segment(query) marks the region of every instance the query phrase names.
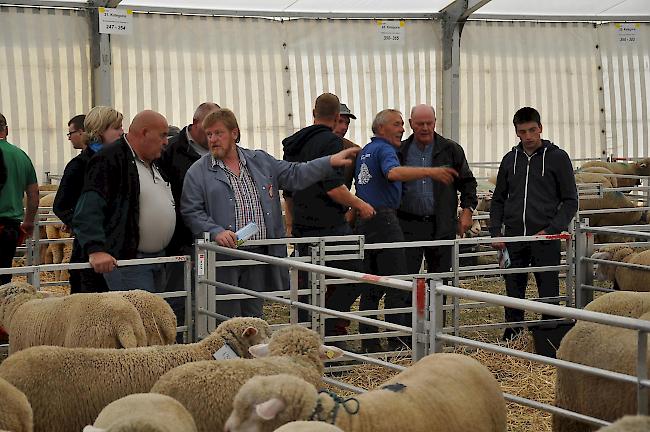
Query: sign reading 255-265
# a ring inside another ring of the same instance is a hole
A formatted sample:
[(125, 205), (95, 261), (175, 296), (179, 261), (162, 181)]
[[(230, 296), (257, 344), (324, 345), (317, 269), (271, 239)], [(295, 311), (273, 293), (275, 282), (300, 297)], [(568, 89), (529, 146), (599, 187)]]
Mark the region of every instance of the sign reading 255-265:
[(99, 22), (99, 33), (106, 34), (131, 34), (133, 25), (133, 14), (131, 10), (106, 8), (98, 8)]

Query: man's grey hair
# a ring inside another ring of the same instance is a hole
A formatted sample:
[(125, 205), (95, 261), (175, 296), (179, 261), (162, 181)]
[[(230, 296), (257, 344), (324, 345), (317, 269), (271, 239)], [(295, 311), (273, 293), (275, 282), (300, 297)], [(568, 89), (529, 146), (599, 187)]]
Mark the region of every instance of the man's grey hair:
[(386, 122), (389, 114), (396, 113), (401, 116), (403, 114), (399, 110), (393, 109), (386, 109), (379, 112), (375, 117), (373, 121), (371, 129), (374, 134), (377, 134), (379, 126), (384, 125)]
[(415, 111), (418, 107), (425, 106), (431, 109), (433, 113), (434, 117), (436, 117), (436, 113), (434, 108), (433, 107), (433, 106), (422, 104), (421, 105), (417, 105), (413, 106), (410, 113), (410, 117), (412, 118), (414, 114)]
[(205, 117), (211, 112), (220, 109), (219, 105), (213, 102), (204, 102), (197, 107), (193, 116), (193, 120), (197, 120), (201, 123)]

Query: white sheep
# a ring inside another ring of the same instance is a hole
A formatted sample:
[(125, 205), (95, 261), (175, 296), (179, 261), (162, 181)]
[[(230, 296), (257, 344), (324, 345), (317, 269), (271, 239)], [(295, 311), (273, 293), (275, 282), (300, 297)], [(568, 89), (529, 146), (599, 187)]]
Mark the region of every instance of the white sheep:
[(126, 348), (146, 345), (146, 336), (142, 319), (133, 305), (121, 296), (111, 296), (91, 294), (76, 294), (67, 296), (45, 298), (44, 294), (36, 292), (35, 287), (23, 282), (11, 282), (0, 287), (0, 324), (9, 334), (9, 350), (10, 354), (29, 347), (40, 345), (53, 345), (69, 347)]
[(621, 419), (617, 421), (609, 426), (599, 429), (598, 432), (646, 432), (650, 431), (650, 417), (646, 416), (626, 416)]
[(364, 432), (369, 431), (378, 432), (404, 430), (415, 432), (443, 431), (448, 432), (506, 432), (506, 406), (499, 384), (488, 369), (472, 358), (457, 354), (431, 354), (386, 382), (379, 388), (345, 400), (326, 392), (319, 394), (314, 386), (297, 377), (286, 375), (256, 377), (248, 381), (240, 390), (235, 399), (232, 413), (226, 424), (225, 432), (268, 432), (289, 421), (315, 419), (328, 422), (346, 431)]
[[(579, 207), (581, 211), (592, 210), (629, 208), (633, 209), (637, 206), (621, 192), (605, 192), (602, 198), (583, 198), (579, 200)], [(643, 213), (641, 210), (630, 210), (632, 211), (609, 213), (603, 213), (586, 215), (589, 219), (591, 226), (607, 226), (630, 225), (642, 223)], [(576, 173), (576, 181), (580, 180), (580, 175)], [(598, 176), (598, 174), (592, 174), (590, 175)]]
[[(615, 174), (634, 175), (645, 176), (650, 175), (650, 159), (645, 159), (641, 161), (632, 163), (620, 162), (613, 162), (593, 161), (583, 164), (580, 168), (580, 170), (591, 167), (603, 167)], [(617, 178), (618, 186), (621, 187), (631, 187), (639, 184), (639, 180), (631, 178)]]
[[(628, 268), (611, 264), (598, 264), (595, 275), (600, 280), (609, 280), (614, 282), (614, 288), (626, 291), (632, 291), (645, 292), (650, 291), (650, 270), (646, 271), (638, 269)], [(608, 260), (633, 264), (650, 265), (650, 250), (636, 250), (629, 247), (621, 246), (608, 246), (602, 248), (593, 254), (591, 258)]]
[(91, 424), (102, 409), (110, 403), (130, 394), (149, 392), (154, 383), (164, 374), (177, 366), (194, 361), (206, 360), (226, 344), (241, 356), (247, 355), (250, 346), (266, 340), (270, 335), (268, 324), (263, 320), (255, 318), (234, 318), (223, 323), (207, 337), (198, 343), (119, 349), (69, 348), (49, 346), (32, 347), (9, 356), (0, 366), (0, 376), (25, 393), (32, 406), (35, 421), (34, 428), (36, 432), (60, 432), (79, 431), (86, 425)]
[(177, 401), (173, 398), (158, 394), (146, 393), (140, 393), (127, 396), (112, 402), (102, 410), (92, 426), (86, 426), (82, 432), (197, 432), (196, 426), (193, 418), (187, 410)]
[[(70, 262), (71, 254), (71, 247), (65, 248), (65, 243), (43, 243), (40, 249), (40, 264), (53, 264), (66, 263)], [(55, 239), (70, 238), (72, 234), (68, 231), (62, 231), (63, 224), (49, 224), (49, 223), (39, 228), (39, 235), (40, 239), (45, 239), (50, 240)], [(39, 198), (39, 207), (52, 207), (56, 194), (52, 193)], [(69, 276), (67, 270), (54, 270), (55, 280), (67, 280)], [(44, 216), (40, 220), (49, 222), (58, 220), (57, 216)]]
[[(559, 359), (594, 367), (636, 376), (637, 342), (637, 331), (583, 321), (579, 321), (564, 337), (557, 352)], [(599, 377), (594, 375), (558, 367), (555, 391), (555, 406), (609, 421), (614, 421), (625, 415), (637, 413), (636, 385)], [(614, 292), (601, 296), (587, 305), (586, 310), (595, 311), (645, 320), (650, 320), (650, 293)], [(597, 428), (565, 417), (553, 415), (553, 432), (584, 432), (596, 430)]]
[(147, 339), (146, 345), (166, 345), (176, 343), (176, 328), (177, 322), (175, 314), (169, 304), (161, 297), (152, 293), (142, 290), (131, 290), (103, 293), (99, 295), (117, 295), (121, 296), (132, 304), (141, 316)]
[(26, 396), (20, 391), (6, 381), (0, 378), (0, 430), (5, 430), (15, 432), (32, 432), (33, 428), (33, 412)]
[(284, 425), (275, 430), (275, 432), (344, 432), (343, 430), (333, 425), (327, 423), (316, 421), (295, 421)]
[(320, 336), (312, 330), (299, 326), (289, 326), (274, 332), (269, 343), (251, 347), (249, 351), (257, 358), (251, 360), (241, 359), (196, 362), (178, 367), (160, 378), (150, 391), (171, 396), (183, 404), (195, 418), (198, 430), (204, 432), (222, 430), (225, 423), (232, 409), (232, 402), (240, 387), (250, 378), (257, 375), (269, 375), (281, 373), (296, 375), (315, 385), (320, 385), (324, 368), (322, 359), (342, 356), (342, 351), (337, 348), (323, 346)]
[(578, 174), (583, 173), (595, 173), (603, 175), (609, 182), (609, 186), (605, 186), (607, 187), (618, 188), (618, 179), (614, 175), (612, 171), (604, 167), (593, 166), (591, 167), (583, 168), (579, 169)]

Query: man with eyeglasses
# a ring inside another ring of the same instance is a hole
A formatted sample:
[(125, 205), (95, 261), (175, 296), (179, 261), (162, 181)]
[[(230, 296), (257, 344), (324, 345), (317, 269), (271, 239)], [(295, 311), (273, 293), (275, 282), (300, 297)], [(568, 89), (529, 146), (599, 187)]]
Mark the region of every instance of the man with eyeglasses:
[(86, 139), (84, 133), (84, 125), (85, 115), (77, 115), (68, 121), (68, 130), (67, 136), (68, 140), (72, 143), (74, 149), (83, 150), (86, 146)]

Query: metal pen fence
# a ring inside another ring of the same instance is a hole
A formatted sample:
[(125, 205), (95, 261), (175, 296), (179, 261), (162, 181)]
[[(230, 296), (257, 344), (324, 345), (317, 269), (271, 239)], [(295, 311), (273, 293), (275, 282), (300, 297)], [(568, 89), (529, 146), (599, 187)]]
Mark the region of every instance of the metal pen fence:
[[(183, 289), (174, 291), (162, 292), (155, 292), (154, 294), (162, 298), (185, 298), (185, 316), (183, 320), (183, 325), (177, 326), (177, 333), (183, 333), (185, 341), (193, 341), (192, 304), (192, 285), (191, 281), (192, 269), (191, 261), (189, 256), (173, 256), (171, 257), (163, 257), (121, 260), (117, 260), (117, 267), (123, 267), (152, 264), (183, 263), (184, 267)], [(37, 282), (36, 287), (40, 278), (40, 273), (48, 271), (86, 269), (92, 267), (89, 263), (63, 263), (59, 264), (46, 264), (7, 268), (0, 268), (0, 274), (25, 275), (31, 275), (32, 279)], [(0, 345), (0, 347), (6, 347), (6, 345)]]

